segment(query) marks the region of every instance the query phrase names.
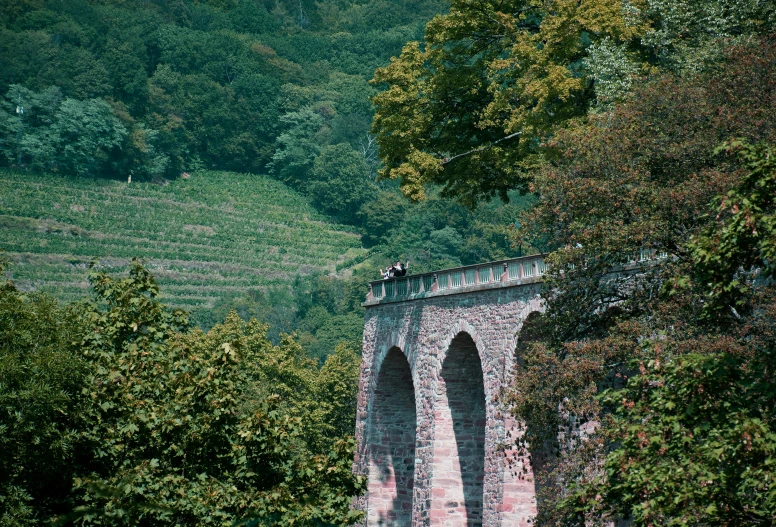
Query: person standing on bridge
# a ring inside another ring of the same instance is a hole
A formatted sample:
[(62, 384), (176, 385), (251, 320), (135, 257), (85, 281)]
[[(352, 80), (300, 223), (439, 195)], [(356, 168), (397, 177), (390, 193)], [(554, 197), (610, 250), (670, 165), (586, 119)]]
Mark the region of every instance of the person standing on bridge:
[(406, 264), (402, 264), (399, 260), (395, 264), (386, 266), (385, 270), (382, 268), (379, 269), (382, 278), (385, 279), (405, 276), (408, 272), (409, 260), (407, 260)]
[(392, 276), (397, 277), (401, 277), (407, 275), (407, 269), (409, 264), (408, 260), (406, 266), (399, 261), (398, 261), (393, 265), (392, 269)]

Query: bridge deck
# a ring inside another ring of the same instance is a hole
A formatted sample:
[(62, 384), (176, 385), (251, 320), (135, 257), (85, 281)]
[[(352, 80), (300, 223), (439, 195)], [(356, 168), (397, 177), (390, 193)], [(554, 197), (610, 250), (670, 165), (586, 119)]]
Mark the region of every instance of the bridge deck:
[(362, 305), (366, 307), (387, 303), (398, 302), (444, 295), (467, 293), (480, 290), (528, 284), (542, 281), (542, 276), (547, 272), (547, 265), (544, 260), (545, 254), (529, 256), (454, 268), (428, 273), (373, 281), (369, 283), (369, 290), (366, 300)]

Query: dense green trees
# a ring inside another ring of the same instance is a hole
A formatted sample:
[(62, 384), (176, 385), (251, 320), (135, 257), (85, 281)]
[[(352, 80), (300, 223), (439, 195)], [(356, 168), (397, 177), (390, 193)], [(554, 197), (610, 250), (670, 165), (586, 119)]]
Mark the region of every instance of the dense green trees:
[(127, 136), (127, 131), (106, 102), (100, 99), (80, 100), (62, 97), (61, 91), (56, 86), (37, 93), (18, 85), (12, 85), (6, 95), (0, 123), (2, 127), (2, 150), (7, 163), (26, 164), (38, 170), (60, 170), (67, 173), (98, 174), (114, 167)]
[(323, 117), (309, 108), (303, 108), (302, 110), (288, 113), (282, 117), (281, 122), (288, 128), (277, 137), (278, 147), (274, 155), (270, 169), (271, 173), (283, 181), (296, 188), (303, 187), (310, 177), (310, 172), (317, 156), (320, 152), (322, 139), (315, 137), (320, 133), (324, 123)]
[(693, 272), (708, 289), (706, 316), (711, 317), (736, 309), (748, 310), (747, 299), (752, 293), (751, 276), (746, 275), (754, 273), (758, 281), (772, 280), (776, 271), (776, 203), (772, 190), (776, 187), (776, 149), (763, 142), (753, 146), (740, 138), (729, 142), (718, 148), (738, 157), (746, 172), (735, 187), (716, 199), (717, 211), (714, 222), (703, 232), (692, 239), (689, 248), (697, 265)]
[(603, 109), (620, 99), (637, 80), (661, 69), (679, 73), (701, 70), (719, 59), (728, 39), (739, 39), (773, 27), (776, 10), (770, 3), (721, 1), (685, 2), (598, 0), (585, 2), (518, 0), (499, 2), (480, 0), (452, 2), (449, 14), (437, 16), (427, 25), (424, 44), (410, 42), (388, 67), (378, 69), (373, 81), (384, 89), (374, 99), (377, 108), (373, 128), (380, 143), (384, 177), (400, 180), (404, 194), (415, 199), (424, 198), (424, 184), (443, 184), (444, 193), (472, 205), (495, 194), (505, 199), (510, 189), (526, 189), (534, 171), (543, 161), (545, 143), (556, 129), (584, 119), (588, 112)]
[[(71, 342), (80, 338), (80, 329), (74, 312), (60, 309), (53, 300), (41, 295), (23, 295), (10, 283), (4, 282), (0, 289), (0, 525), (11, 527), (22, 525), (35, 525), (38, 520), (69, 511), (68, 497), (71, 491), (75, 472), (72, 461), (81, 442), (78, 431), (84, 428), (84, 419), (80, 412), (83, 404), (81, 392), (88, 370), (87, 364), (80, 355), (71, 351)], [(5, 262), (0, 261), (0, 268), (4, 268)]]
[(311, 173), (313, 179), (307, 186), (315, 204), (321, 209), (340, 221), (347, 223), (353, 223), (356, 218), (356, 214), (362, 205), (373, 200), (376, 189), (374, 182), (369, 180), (369, 169), (362, 155), (345, 143), (326, 146), (315, 160)]
[(354, 427), (353, 409), (359, 362), (350, 348), (339, 347), (320, 369), (290, 337), (273, 346), (266, 337), (267, 327), (254, 320), (246, 323), (233, 313), (207, 333), (190, 329), (184, 312), (172, 312), (157, 301), (158, 289), (149, 273), (136, 262), (126, 278), (114, 279), (104, 275), (93, 275), (94, 298), (62, 310), (44, 297), (28, 297), (7, 283), (0, 292), (2, 381), (0, 385), (2, 442), (0, 489), (3, 525), (37, 524), (57, 517), (62, 522), (101, 525), (231, 525), (236, 521), (257, 521), (263, 525), (347, 525), (358, 515), (349, 509), (351, 497), (360, 491), (362, 482), (351, 474), (352, 444), (347, 439)]
[[(539, 523), (543, 525), (591, 525), (626, 517), (638, 525), (722, 525), (770, 523), (776, 511), (772, 486), (773, 418), (766, 409), (774, 403), (769, 378), (774, 361), (771, 328), (775, 326), (770, 252), (773, 246), (773, 152), (776, 128), (768, 115), (775, 102), (773, 86), (776, 49), (772, 38), (764, 38), (728, 48), (711, 72), (680, 76), (665, 74), (634, 88), (633, 96), (584, 124), (559, 131), (548, 145), (548, 165), (535, 177), (536, 206), (525, 215), (523, 232), (529, 239), (549, 241), (552, 250), (548, 308), (534, 330), (540, 337), (517, 350), (523, 366), (513, 393), (514, 412), (528, 420), (527, 443), (549, 447), (534, 454), (545, 463)], [(611, 274), (640, 255), (652, 257), (627, 274)]]
[[(346, 142), (355, 147), (368, 128), (372, 113), (367, 78), (414, 34), (417, 25), (443, 8), (437, 0), (422, 0), (391, 7), (394, 17), (376, 16), (375, 5), (276, 1), (185, 2), (173, 3), (72, 1), (65, 3), (45, 0), (0, 6), (0, 53), (4, 58), (0, 86), (3, 96), (13, 84), (40, 95), (58, 87), (61, 100), (71, 99), (85, 105), (80, 112), (102, 100), (110, 104), (112, 118), (119, 120), (127, 136), (111, 142), (111, 162), (86, 167), (81, 163), (61, 163), (63, 145), (50, 141), (36, 147), (41, 138), (33, 128), (3, 127), (0, 144), (27, 143), (27, 157), (4, 155), (2, 164), (57, 171), (65, 175), (84, 174), (117, 177), (177, 177), (181, 171), (203, 167), (262, 172), (273, 157), (279, 133), (285, 131), (278, 118), (327, 100), (331, 113), (325, 115), (334, 137), (318, 146)], [(18, 96), (0, 115), (4, 122), (14, 117)], [(24, 105), (32, 110), (35, 97), (30, 93)]]
[[(599, 514), (632, 518), (637, 525), (755, 525), (772, 523), (776, 512), (773, 465), (776, 457), (776, 425), (772, 410), (776, 401), (773, 374), (776, 363), (776, 289), (766, 279), (774, 274), (773, 260), (762, 257), (776, 248), (776, 238), (770, 230), (776, 214), (773, 179), (776, 173), (772, 150), (734, 142), (730, 145), (742, 159), (746, 172), (735, 187), (721, 197), (716, 217), (689, 242), (692, 266), (682, 266), (687, 274), (672, 273), (667, 277), (670, 294), (662, 301), (660, 320), (673, 325), (660, 328), (643, 316), (637, 331), (617, 329), (605, 339), (613, 343), (612, 334), (642, 336), (638, 360), (630, 364), (635, 374), (622, 389), (606, 391), (602, 399), (605, 426), (595, 441), (604, 460), (600, 472), (579, 477), (572, 485), (570, 494), (560, 505), (572, 518)], [(703, 323), (685, 317), (690, 309), (695, 309)]]
[(594, 514), (632, 518), (637, 525), (766, 525), (772, 523), (776, 510), (773, 465), (776, 461), (776, 424), (771, 410), (776, 403), (773, 373), (776, 362), (776, 345), (773, 330), (776, 319), (776, 305), (772, 290), (766, 295), (759, 295), (758, 313), (730, 335), (713, 337), (691, 336), (679, 330), (643, 344), (654, 358), (644, 363), (639, 374), (630, 379), (625, 389), (607, 393), (602, 402), (613, 412), (600, 438), (612, 442), (598, 478), (583, 478), (563, 504), (567, 509), (576, 511), (579, 517)]
[(409, 259), (412, 265), (411, 272), (424, 272), (447, 267), (452, 267), (517, 256), (536, 249), (527, 243), (522, 246), (513, 243), (512, 230), (521, 212), (533, 202), (531, 196), (521, 196), (516, 192), (511, 193), (511, 204), (504, 204), (499, 202), (483, 203), (473, 211), (463, 206), (440, 197), (437, 191), (430, 192), (426, 200), (416, 203), (409, 203), (396, 190), (379, 192), (376, 200), (365, 205), (358, 213), (366, 244), (374, 246), (376, 264), (380, 266), (397, 261)]

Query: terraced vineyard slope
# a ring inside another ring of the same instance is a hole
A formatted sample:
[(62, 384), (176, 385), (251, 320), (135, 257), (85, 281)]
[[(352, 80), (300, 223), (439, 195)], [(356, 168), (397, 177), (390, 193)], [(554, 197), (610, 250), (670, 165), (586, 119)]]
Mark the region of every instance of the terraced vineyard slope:
[(132, 256), (144, 257), (159, 280), (166, 304), (191, 310), (212, 307), (221, 296), (238, 290), (243, 292), (287, 283), (297, 274), (306, 274), (316, 270), (334, 270), (337, 264), (362, 254), (360, 238), (351, 227), (331, 224), (311, 207), (306, 199), (282, 184), (265, 176), (203, 171), (165, 185), (71, 178), (4, 171), (0, 171), (0, 247), (11, 261), (10, 273), (20, 287), (47, 291), (66, 302), (86, 294), (89, 263), (95, 258), (108, 271), (123, 271)]

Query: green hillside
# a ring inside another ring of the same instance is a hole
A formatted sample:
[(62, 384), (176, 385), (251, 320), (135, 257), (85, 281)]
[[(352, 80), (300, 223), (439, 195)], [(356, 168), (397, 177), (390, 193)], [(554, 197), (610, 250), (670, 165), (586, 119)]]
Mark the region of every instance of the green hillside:
[(88, 265), (95, 257), (100, 259), (99, 265), (109, 271), (125, 271), (128, 260), (136, 256), (145, 258), (161, 285), (164, 302), (191, 310), (210, 307), (221, 297), (235, 291), (245, 292), (288, 283), (296, 274), (308, 274), (315, 270), (334, 270), (336, 264), (362, 253), (360, 238), (351, 227), (331, 224), (311, 207), (306, 199), (281, 183), (264, 176), (218, 172), (201, 172), (165, 185), (71, 178), (0, 171), (0, 245), (11, 262), (10, 275), (21, 288), (44, 290), (65, 301), (81, 297), (87, 292)]

